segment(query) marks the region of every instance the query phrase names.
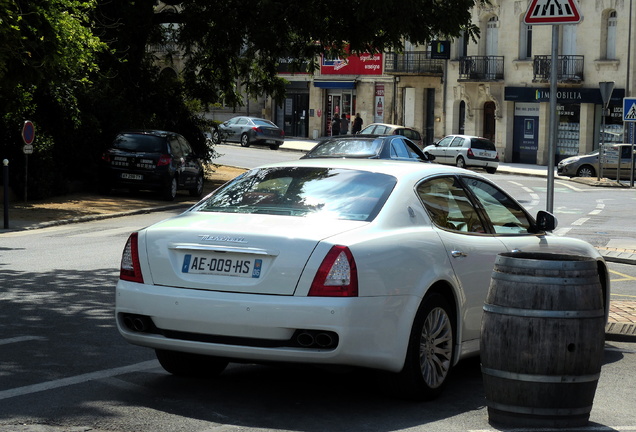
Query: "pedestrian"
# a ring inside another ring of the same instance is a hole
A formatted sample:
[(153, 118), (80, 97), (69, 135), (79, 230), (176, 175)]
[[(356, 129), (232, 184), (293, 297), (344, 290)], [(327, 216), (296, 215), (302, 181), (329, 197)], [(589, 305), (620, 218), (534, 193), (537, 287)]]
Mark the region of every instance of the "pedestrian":
[(343, 113), (341, 117), (340, 133), (345, 135), (348, 134), (349, 125), (349, 121), (345, 113)]
[(331, 125), (331, 128), (332, 136), (339, 135), (340, 133), (341, 120), (340, 120), (339, 116), (335, 115)]
[(363, 122), (361, 118), (359, 113), (356, 113), (356, 115), (352, 125), (351, 133), (354, 134), (358, 133), (361, 131)]

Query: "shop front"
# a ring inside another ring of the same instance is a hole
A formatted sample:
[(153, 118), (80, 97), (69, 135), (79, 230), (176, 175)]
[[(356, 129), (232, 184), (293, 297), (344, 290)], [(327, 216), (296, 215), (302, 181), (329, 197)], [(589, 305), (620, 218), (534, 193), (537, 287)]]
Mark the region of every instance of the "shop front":
[[(558, 88), (557, 93), (557, 106), (555, 163), (574, 155), (584, 154), (598, 147), (602, 139), (607, 143), (609, 139), (618, 140), (622, 139), (622, 133), (618, 133), (619, 127), (622, 132), (622, 124), (617, 121), (622, 119), (622, 101), (625, 91), (621, 89), (614, 89), (609, 105), (609, 114), (605, 119), (606, 127), (602, 127), (603, 103), (599, 88)], [(550, 114), (549, 110), (550, 90), (545, 88), (515, 87), (505, 87), (505, 100), (514, 102), (514, 115), (512, 139), (512, 162), (547, 165), (548, 153)]]
[(362, 54), (349, 56), (345, 59), (338, 58), (334, 59), (321, 58), (320, 75), (314, 76), (313, 85), (318, 92), (312, 93), (312, 100), (314, 94), (318, 97), (318, 101), (309, 101), (312, 106), (318, 105), (316, 109), (316, 115), (319, 120), (314, 125), (322, 136), (332, 136), (332, 123), (335, 117), (340, 118), (344, 115), (350, 122), (359, 111), (360, 86), (364, 89), (363, 94), (364, 102), (363, 107), (377, 103), (375, 99), (370, 100), (366, 90), (369, 86), (368, 79), (382, 75), (383, 58), (382, 54)]

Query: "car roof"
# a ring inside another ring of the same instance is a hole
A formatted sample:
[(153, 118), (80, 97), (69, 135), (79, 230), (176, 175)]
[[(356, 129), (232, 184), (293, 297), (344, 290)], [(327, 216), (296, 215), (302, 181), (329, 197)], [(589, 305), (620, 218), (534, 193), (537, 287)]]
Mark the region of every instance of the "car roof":
[(432, 163), (414, 163), (410, 161), (379, 159), (369, 159), (347, 158), (336, 159), (328, 158), (310, 158), (269, 164), (256, 168), (293, 167), (308, 167), (352, 169), (380, 173), (390, 175), (400, 179), (416, 181), (418, 179), (428, 176), (440, 174), (452, 175), (455, 174), (468, 175), (485, 179), (481, 174), (452, 166)]
[(472, 135), (458, 134), (451, 134), (447, 135), (443, 138), (450, 137), (459, 137), (471, 139), (473, 138), (486, 140), (491, 141), (493, 141), (489, 139), (484, 137)]
[(169, 131), (161, 130), (154, 130), (156, 129), (151, 130), (141, 129), (133, 129), (129, 130), (124, 130), (117, 133), (117, 135), (128, 134), (137, 134), (150, 135), (160, 137), (166, 137), (170, 135), (179, 135), (178, 133)]
[(262, 120), (270, 122), (272, 121), (270, 120), (259, 117), (247, 116), (236, 116), (231, 119), (240, 118), (244, 118), (252, 120)]
[(383, 123), (372, 123), (368, 125), (364, 128), (367, 128), (371, 126), (384, 126), (392, 128), (399, 128), (416, 130), (415, 128), (403, 126), (404, 125), (399, 125)]
[(379, 138), (384, 140), (385, 139), (404, 138), (404, 137), (396, 135), (371, 134), (370, 134), (353, 134), (349, 135), (340, 135), (328, 136), (321, 139), (320, 142), (331, 140), (351, 140), (368, 139), (370, 140)]

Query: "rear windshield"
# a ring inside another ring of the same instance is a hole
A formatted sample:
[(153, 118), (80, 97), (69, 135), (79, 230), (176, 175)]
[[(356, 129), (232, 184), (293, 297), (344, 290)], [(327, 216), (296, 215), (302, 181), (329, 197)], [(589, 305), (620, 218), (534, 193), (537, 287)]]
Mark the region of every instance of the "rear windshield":
[(393, 176), (377, 173), (347, 169), (303, 167), (282, 167), (280, 168), (263, 168), (249, 171), (215, 193), (196, 207), (193, 211), (212, 212), (262, 214), (295, 216), (300, 217), (318, 216), (324, 218), (365, 221), (371, 221), (377, 214), (395, 185), (396, 180)]
[(122, 134), (117, 136), (113, 143), (113, 148), (129, 151), (153, 153), (167, 153), (166, 148), (166, 140), (163, 138), (151, 135), (135, 134)]
[(496, 151), (495, 144), (490, 141), (486, 139), (473, 138), (472, 140), (471, 138), (471, 147), (477, 149), (493, 151)]
[(253, 123), (258, 126), (273, 127), (277, 127), (273, 122), (261, 119), (255, 119), (254, 118)]
[(346, 156), (353, 157), (364, 157), (366, 158), (375, 156), (379, 153), (382, 141), (381, 139), (357, 139), (353, 140), (349, 139), (330, 139), (319, 144), (307, 154), (307, 157), (342, 157)]

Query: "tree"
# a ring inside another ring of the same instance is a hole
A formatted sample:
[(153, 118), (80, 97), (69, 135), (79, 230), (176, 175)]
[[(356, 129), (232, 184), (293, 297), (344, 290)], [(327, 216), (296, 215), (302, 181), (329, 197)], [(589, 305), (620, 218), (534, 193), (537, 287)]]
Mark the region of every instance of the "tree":
[[(64, 165), (55, 161), (64, 159), (64, 155), (56, 156), (55, 130), (64, 127), (67, 131), (82, 126), (78, 97), (91, 83), (91, 78), (98, 70), (96, 54), (108, 48), (92, 32), (92, 24), (89, 13), (95, 5), (93, 0), (51, 0), (35, 2), (31, 1), (0, 0), (0, 38), (3, 42), (0, 47), (0, 155), (12, 161), (21, 160), (20, 130), (25, 119), (32, 119), (36, 126), (36, 147), (39, 155), (31, 161), (36, 165), (32, 171), (41, 173), (40, 186), (46, 187), (64, 177)], [(20, 174), (21, 164), (12, 164), (11, 174)], [(23, 176), (12, 176), (19, 179)]]
[(278, 59), (285, 57), (295, 58), (297, 67), (307, 63), (312, 71), (317, 67), (316, 60), (320, 54), (344, 55), (345, 45), (349, 45), (352, 53), (379, 52), (386, 50), (401, 51), (405, 39), (413, 43), (426, 43), (440, 37), (458, 37), (464, 30), (469, 37), (478, 35), (478, 30), (471, 22), (471, 8), (482, 0), (357, 0), (345, 2), (338, 0), (293, 1), (285, 0), (223, 0), (219, 1), (185, 0), (179, 4), (181, 12), (175, 17), (179, 24), (177, 41), (186, 52), (188, 59), (184, 77), (189, 94), (206, 102), (222, 101), (227, 104), (241, 104), (241, 97), (236, 87), (238, 77), (251, 95), (269, 94), (280, 99), (284, 92), (284, 83), (276, 74)]
[[(201, 129), (207, 123), (198, 113), (208, 104), (243, 105), (242, 89), (252, 96), (270, 95), (280, 101), (284, 95), (284, 80), (276, 76), (279, 58), (293, 58), (298, 69), (307, 66), (313, 71), (321, 54), (344, 55), (346, 46), (354, 53), (400, 51), (404, 40), (422, 44), (436, 38), (459, 36), (463, 30), (469, 38), (479, 33), (470, 22), (472, 6), (488, 0), (337, 0), (166, 0), (162, 3), (155, 0), (0, 0), (0, 121), (0, 157), (21, 160), (20, 127), (27, 117), (36, 124), (35, 152), (30, 159), (30, 198), (64, 192), (69, 181), (90, 179), (102, 150), (117, 130), (128, 128), (161, 128), (175, 130), (185, 135), (200, 153), (214, 156), (203, 140)], [(147, 46), (174, 43), (186, 54), (185, 68), (180, 76), (162, 74)], [(11, 164), (14, 190), (22, 190), (20, 164)]]

